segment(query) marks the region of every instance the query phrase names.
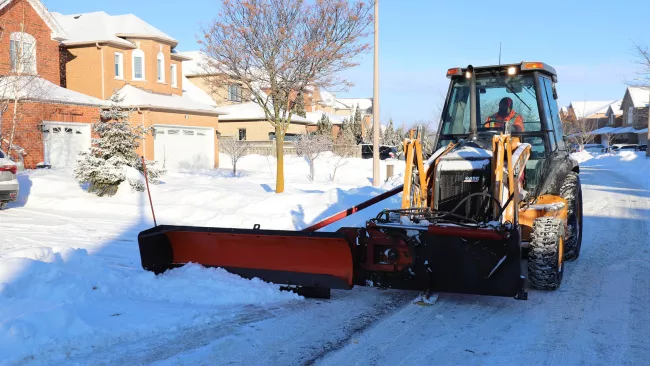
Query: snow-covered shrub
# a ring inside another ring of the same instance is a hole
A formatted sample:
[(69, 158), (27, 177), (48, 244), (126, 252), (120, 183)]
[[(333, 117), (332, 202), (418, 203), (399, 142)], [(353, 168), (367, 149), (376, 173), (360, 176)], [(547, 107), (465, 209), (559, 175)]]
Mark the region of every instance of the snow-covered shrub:
[[(134, 111), (122, 108), (121, 104), (124, 98), (115, 94), (110, 98), (111, 104), (110, 109), (101, 112), (101, 120), (93, 124), (93, 129), (97, 134), (99, 138), (93, 138), (91, 147), (89, 151), (80, 153), (74, 171), (75, 178), (81, 184), (87, 186), (88, 192), (103, 196), (112, 196), (117, 192), (119, 185), (126, 179), (135, 191), (144, 191), (144, 186), (140, 180), (135, 178), (134, 171), (142, 176), (143, 171), (141, 159), (136, 153), (136, 149), (139, 145), (139, 141), (147, 131), (138, 126), (133, 126), (128, 122), (129, 115)], [(147, 168), (148, 176), (154, 184), (159, 182), (159, 178), (165, 171), (157, 167), (154, 162), (147, 162)]]

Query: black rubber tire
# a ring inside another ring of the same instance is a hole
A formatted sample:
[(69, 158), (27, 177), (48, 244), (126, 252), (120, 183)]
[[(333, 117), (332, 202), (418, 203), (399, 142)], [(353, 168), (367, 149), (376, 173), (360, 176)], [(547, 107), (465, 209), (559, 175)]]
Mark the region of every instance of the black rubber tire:
[(575, 172), (569, 172), (561, 188), (561, 197), (568, 201), (567, 230), (564, 245), (564, 260), (569, 261), (574, 261), (579, 257), (581, 248), (583, 224), (583, 206), (581, 184), (579, 175)]
[(563, 221), (561, 219), (549, 217), (542, 217), (534, 220), (529, 247), (528, 258), (528, 279), (532, 286), (538, 289), (547, 290), (555, 290), (559, 288), (563, 279), (564, 265), (564, 261), (558, 266), (560, 251), (560, 242), (565, 234)]
[(0, 202), (0, 210), (2, 210), (6, 208), (8, 204), (9, 203), (5, 201), (1, 201), (3, 202)]

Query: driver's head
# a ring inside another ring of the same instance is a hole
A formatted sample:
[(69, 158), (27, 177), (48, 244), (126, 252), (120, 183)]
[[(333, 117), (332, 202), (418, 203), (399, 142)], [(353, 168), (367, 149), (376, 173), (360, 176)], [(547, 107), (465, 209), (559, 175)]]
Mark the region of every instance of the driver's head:
[(503, 117), (504, 117), (508, 116), (511, 111), (512, 111), (513, 103), (512, 99), (508, 97), (505, 97), (500, 100), (499, 105), (499, 109), (498, 114)]

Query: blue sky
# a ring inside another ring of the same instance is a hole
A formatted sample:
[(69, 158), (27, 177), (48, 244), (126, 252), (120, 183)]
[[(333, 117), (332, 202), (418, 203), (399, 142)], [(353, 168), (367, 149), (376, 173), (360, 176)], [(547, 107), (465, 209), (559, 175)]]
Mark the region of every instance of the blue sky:
[[(418, 121), (430, 120), (449, 86), (444, 74), (449, 67), (498, 63), (499, 42), (502, 42), (502, 63), (526, 60), (547, 62), (558, 70), (559, 104), (565, 105), (578, 100), (613, 100), (622, 98), (626, 89), (625, 81), (631, 81), (640, 70), (633, 48), (635, 43), (650, 47), (650, 1), (644, 0), (548, 0), (541, 2), (461, 0), (449, 1), (417, 0), (381, 0), (379, 13), (380, 112), (383, 124), (390, 116), (398, 124), (410, 125)], [(113, 15), (132, 13), (180, 41), (177, 50), (183, 51), (198, 50), (196, 40), (202, 26), (217, 16), (221, 0), (187, 0), (183, 1), (131, 0), (43, 0), (49, 10), (69, 14), (102, 10)], [(344, 73), (356, 85), (345, 92), (337, 92), (338, 97), (372, 97), (373, 58), (372, 52), (359, 59), (361, 65)]]

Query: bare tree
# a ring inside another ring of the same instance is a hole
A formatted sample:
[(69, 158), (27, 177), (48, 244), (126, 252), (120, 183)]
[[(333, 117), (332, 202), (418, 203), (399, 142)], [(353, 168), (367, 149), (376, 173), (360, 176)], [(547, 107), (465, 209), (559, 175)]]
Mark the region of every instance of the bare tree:
[(250, 141), (244, 140), (237, 140), (233, 137), (225, 137), (220, 140), (220, 151), (229, 156), (231, 160), (233, 168), (233, 176), (237, 177), (237, 163), (243, 156), (247, 155), (249, 149), (251, 148), (252, 144)]
[[(638, 62), (641, 66), (642, 70), (637, 73), (643, 76), (636, 79), (640, 82), (631, 85), (644, 88), (650, 93), (650, 52), (647, 47), (644, 47), (639, 45), (635, 45), (635, 51), (639, 60)], [(650, 140), (650, 110), (648, 116), (648, 126), (649, 130), (647, 134), (648, 140)], [(646, 156), (650, 158), (650, 151), (646, 151)]]
[(585, 144), (593, 143), (596, 136), (590, 132), (594, 131), (597, 127), (597, 122), (587, 119), (587, 117), (583, 106), (583, 112), (579, 115), (583, 116), (577, 119), (576, 115), (577, 111), (574, 110), (573, 113), (569, 113), (562, 121), (565, 135), (567, 135), (570, 140), (579, 145), (580, 149), (583, 150)]
[(333, 147), (333, 151), (335, 155), (335, 161), (333, 167), (333, 171), (329, 181), (334, 182), (338, 169), (348, 163), (348, 158), (353, 156), (358, 147), (356, 140), (352, 134), (346, 133), (342, 133), (335, 139)]
[(315, 160), (323, 154), (323, 153), (332, 149), (332, 142), (331, 137), (318, 134), (308, 134), (306, 133), (299, 136), (295, 143), (296, 149), (296, 154), (299, 156), (304, 156), (309, 164), (310, 170), (308, 177), (310, 181), (313, 181), (315, 177), (315, 169), (314, 164)]
[(357, 1), (353, 4), (344, 0), (321, 0), (309, 3), (302, 0), (224, 0), (221, 14), (208, 28), (203, 30), (204, 36), (199, 42), (207, 60), (203, 67), (209, 70), (222, 70), (215, 78), (209, 79), (209, 83), (223, 84), (219, 75), (242, 84), (251, 94), (251, 99), (262, 107), (267, 119), (275, 129), (277, 156), (276, 193), (284, 192), (284, 136), (291, 122), (293, 105), (296, 94), (313, 85), (324, 87), (345, 86), (352, 84), (337, 76), (340, 72), (355, 66), (354, 58), (370, 49), (370, 45), (360, 42), (369, 34), (368, 29), (372, 22), (372, 2)]
[(609, 151), (611, 147), (615, 140), (615, 137), (616, 135), (612, 133), (608, 133), (600, 135), (603, 136), (603, 141), (601, 142), (606, 142), (607, 144), (607, 151)]

